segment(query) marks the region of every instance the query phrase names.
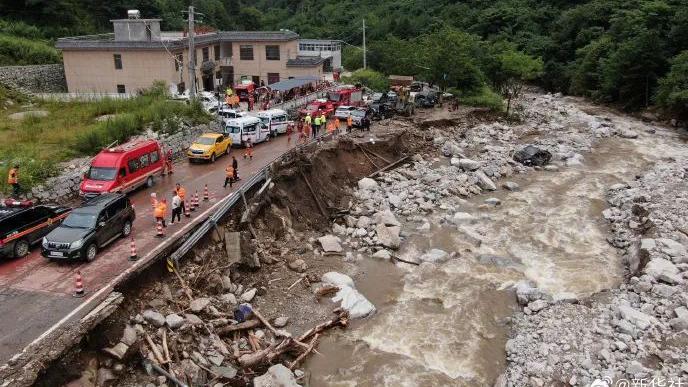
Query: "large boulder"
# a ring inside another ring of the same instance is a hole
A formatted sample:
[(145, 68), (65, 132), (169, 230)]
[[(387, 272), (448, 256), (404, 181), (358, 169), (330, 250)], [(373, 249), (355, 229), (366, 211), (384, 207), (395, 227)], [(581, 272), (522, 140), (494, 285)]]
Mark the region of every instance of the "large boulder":
[(437, 263), (441, 263), (445, 262), (449, 259), (449, 255), (446, 251), (439, 249), (433, 248), (420, 256), (419, 259), (424, 262)]
[(383, 224), (387, 226), (399, 226), (400, 224), (391, 210), (387, 209), (389, 210), (381, 211), (377, 212), (374, 216), (374, 222), (377, 224)]
[(372, 303), (364, 296), (356, 290), (353, 280), (347, 275), (336, 272), (327, 272), (322, 277), (322, 283), (336, 286), (339, 290), (332, 299), (333, 302), (341, 302), (340, 306), (345, 310), (348, 311), (351, 318), (361, 318), (374, 313), (376, 309)]
[(544, 166), (550, 162), (552, 156), (550, 152), (537, 147), (532, 145), (529, 145), (515, 152), (513, 157), (515, 161), (527, 166)]
[(253, 379), (253, 387), (300, 387), (295, 378), (294, 375), (288, 368), (281, 364), (277, 364), (270, 367), (266, 373)]
[(378, 183), (374, 180), (369, 178), (364, 178), (358, 181), (358, 188), (362, 190), (373, 190), (377, 188), (378, 187)]
[(466, 171), (474, 171), (478, 170), (481, 166), (481, 163), (477, 161), (471, 160), (473, 159), (461, 158), (463, 159), (459, 159), (458, 163), (461, 168)]
[(396, 226), (388, 227), (383, 224), (378, 224), (375, 229), (379, 243), (384, 246), (392, 249), (396, 249), (400, 248), (401, 240), (399, 236), (400, 232), (400, 227)]
[(677, 284), (681, 282), (681, 279), (678, 268), (670, 261), (662, 258), (654, 258), (648, 262), (644, 269), (645, 273), (656, 279), (654, 280), (665, 282), (671, 284)]
[(628, 305), (620, 305), (618, 308), (619, 316), (620, 314), (621, 319), (625, 320), (642, 330), (644, 330), (648, 328), (652, 325), (658, 324), (658, 320), (654, 317), (637, 310)]
[(340, 243), (340, 238), (333, 235), (325, 235), (325, 236), (318, 238), (318, 240), (322, 247), (324, 252), (342, 252), (342, 247)]

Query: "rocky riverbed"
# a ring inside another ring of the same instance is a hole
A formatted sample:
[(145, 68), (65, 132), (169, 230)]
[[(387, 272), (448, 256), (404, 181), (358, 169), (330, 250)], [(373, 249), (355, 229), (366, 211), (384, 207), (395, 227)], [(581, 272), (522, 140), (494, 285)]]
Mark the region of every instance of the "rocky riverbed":
[[(561, 96), (529, 94), (520, 103), (520, 124), (494, 123), (470, 126), (441, 122), (425, 124), (436, 150), (414, 156), (410, 164), (358, 183), (350, 214), (333, 227), (354, 273), (364, 260), (393, 261), (405, 272), (399, 284), (381, 290), (391, 293), (378, 313), (349, 334), (333, 338), (328, 356), (339, 354), (334, 362), (312, 359), (311, 366), (316, 381), (332, 385), (489, 385), (512, 386), (589, 385), (598, 378), (602, 381), (659, 377), (678, 379), (688, 368), (683, 358), (686, 340), (685, 233), (685, 144), (676, 133)], [(512, 157), (529, 143), (551, 154), (551, 162), (541, 166), (525, 166)], [(369, 282), (377, 282), (385, 268), (368, 267), (357, 281), (376, 292)]]

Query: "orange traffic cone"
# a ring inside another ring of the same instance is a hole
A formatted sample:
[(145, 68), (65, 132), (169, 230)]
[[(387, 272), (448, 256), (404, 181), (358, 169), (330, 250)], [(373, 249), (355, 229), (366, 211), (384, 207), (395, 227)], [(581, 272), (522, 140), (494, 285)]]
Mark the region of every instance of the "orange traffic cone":
[(80, 271), (76, 271), (75, 284), (75, 289), (73, 294), (73, 298), (74, 297), (80, 298), (85, 296), (85, 292), (83, 284), (83, 280)]
[(198, 192), (196, 191), (193, 198), (193, 204), (192, 211), (195, 211), (199, 206), (199, 199)]
[(164, 233), (161, 219), (158, 219), (157, 221), (156, 228), (157, 232), (156, 233), (156, 237), (164, 237)]
[(136, 245), (133, 237), (131, 238), (130, 247), (130, 253), (129, 260), (132, 261), (136, 261), (138, 258), (136, 249)]
[(187, 218), (191, 216), (190, 211), (190, 205), (187, 205), (186, 202), (184, 206), (185, 213), (184, 214), (186, 218), (187, 216)]
[(208, 201), (209, 199), (209, 195), (208, 188), (207, 184), (205, 184), (204, 189), (203, 199), (204, 201)]

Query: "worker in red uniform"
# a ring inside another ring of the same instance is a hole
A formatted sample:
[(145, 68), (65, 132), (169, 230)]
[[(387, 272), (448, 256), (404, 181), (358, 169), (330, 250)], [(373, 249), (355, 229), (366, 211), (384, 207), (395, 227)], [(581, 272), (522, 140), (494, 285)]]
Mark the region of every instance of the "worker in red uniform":
[(171, 148), (168, 148), (167, 152), (165, 156), (164, 167), (162, 175), (164, 176), (166, 173), (171, 174), (173, 174), (173, 166), (172, 161), (173, 153)]
[(294, 129), (294, 125), (293, 122), (289, 122), (287, 126), (287, 130), (286, 132), (288, 144), (292, 143), (291, 142), (291, 137), (293, 133)]

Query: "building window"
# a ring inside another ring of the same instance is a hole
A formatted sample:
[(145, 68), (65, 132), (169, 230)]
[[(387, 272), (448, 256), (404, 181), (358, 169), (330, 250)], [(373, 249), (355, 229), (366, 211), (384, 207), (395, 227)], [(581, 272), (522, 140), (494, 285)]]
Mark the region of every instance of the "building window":
[(126, 90), (125, 85), (118, 84), (117, 87), (117, 93), (122, 94), (126, 93)]
[(215, 61), (219, 61), (221, 56), (220, 55), (220, 45), (216, 45), (213, 47), (214, 53), (214, 59)]
[(202, 49), (202, 53), (203, 61), (205, 62), (209, 61), (209, 47), (205, 47)]
[(115, 54), (113, 55), (114, 61), (115, 69), (122, 69), (122, 63), (121, 54)]
[(184, 68), (183, 61), (183, 54), (177, 54), (175, 57), (175, 71), (179, 71)]
[(251, 45), (240, 45), (240, 60), (252, 60), (254, 59), (253, 52), (253, 46)]
[(280, 47), (277, 45), (268, 45), (265, 47), (266, 51), (266, 60), (280, 60)]
[(280, 81), (280, 74), (278, 73), (267, 73), (268, 83), (269, 84), (271, 84), (276, 83)]

